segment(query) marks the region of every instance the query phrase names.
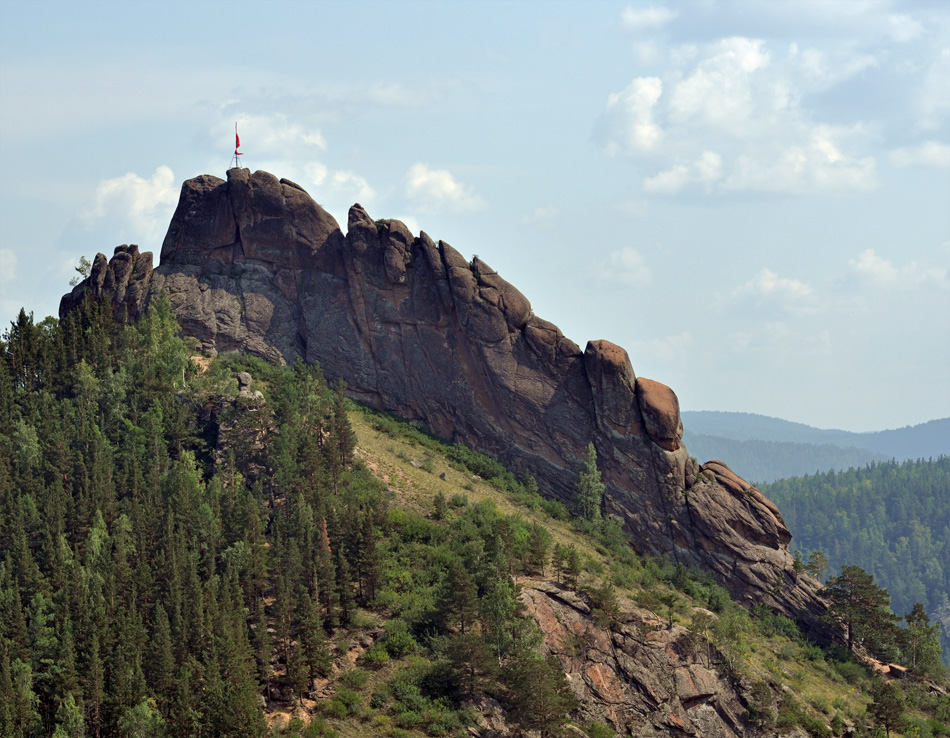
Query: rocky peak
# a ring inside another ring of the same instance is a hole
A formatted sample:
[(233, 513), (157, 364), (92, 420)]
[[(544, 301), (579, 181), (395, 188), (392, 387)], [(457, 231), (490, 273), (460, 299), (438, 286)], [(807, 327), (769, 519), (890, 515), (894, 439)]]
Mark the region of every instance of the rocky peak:
[(478, 256), (469, 261), (447, 243), (411, 233), (399, 220), (374, 221), (359, 204), (349, 209), (347, 234), (299, 185), (264, 172), (232, 168), (226, 181), (206, 175), (186, 181), (163, 245), (160, 266), (153, 270), (123, 246), (108, 263), (98, 255), (89, 279), (63, 300), (61, 315), (87, 290), (112, 293), (115, 308), (134, 317), (161, 291), (167, 291), (184, 332), (208, 350), (249, 352), (279, 363), (301, 358), (319, 364), (329, 379), (344, 378), (352, 396), (372, 406), (427, 425), (436, 435), (477, 448), (518, 472), (529, 472), (538, 479), (542, 493), (570, 503), (578, 464), (588, 444), (594, 443), (606, 488), (602, 512), (619, 519), (642, 552), (667, 555), (680, 563), (709, 569), (739, 600), (768, 603), (800, 621), (812, 621), (824, 608), (816, 596), (818, 582), (797, 576), (787, 546), (790, 536), (776, 507), (719, 461), (701, 467), (682, 444), (682, 424), (675, 392), (659, 382), (636, 377), (627, 351), (607, 341), (590, 341), (583, 351), (551, 323), (535, 315), (527, 298)]

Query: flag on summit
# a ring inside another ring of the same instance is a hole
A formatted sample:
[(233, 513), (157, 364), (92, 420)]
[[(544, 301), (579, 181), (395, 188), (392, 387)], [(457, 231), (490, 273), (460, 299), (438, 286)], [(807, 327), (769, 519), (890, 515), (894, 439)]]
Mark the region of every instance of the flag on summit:
[(240, 145), (240, 139), (238, 134), (236, 130), (235, 135), (236, 142), (235, 147), (235, 153), (234, 151), (235, 156), (242, 155), (239, 151)]

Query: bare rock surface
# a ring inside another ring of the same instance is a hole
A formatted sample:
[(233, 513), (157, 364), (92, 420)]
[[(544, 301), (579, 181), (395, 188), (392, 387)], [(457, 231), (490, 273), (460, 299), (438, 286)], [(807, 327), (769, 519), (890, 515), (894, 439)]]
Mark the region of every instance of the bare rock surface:
[(610, 725), (620, 735), (650, 738), (661, 736), (693, 736), (705, 738), (735, 738), (753, 734), (745, 719), (746, 710), (733, 686), (716, 672), (713, 664), (704, 662), (704, 655), (697, 652), (683, 627), (676, 625), (670, 628), (656, 620), (653, 614), (630, 606), (624, 607), (620, 621), (611, 629), (595, 625), (589, 615), (589, 609), (578, 595), (550, 582), (534, 580), (522, 583), (522, 599), (526, 610), (538, 623), (544, 637), (541, 648), (557, 657), (584, 717)]
[(350, 209), (345, 237), (335, 220), (297, 185), (264, 172), (231, 169), (226, 181), (206, 174), (186, 181), (162, 248), (160, 265), (152, 271), (150, 254), (138, 254), (136, 247), (119, 247), (110, 262), (97, 255), (90, 277), (62, 300), (61, 315), (79, 303), (85, 290), (111, 294), (116, 315), (135, 317), (164, 290), (185, 333), (210, 351), (245, 351), (282, 364), (300, 357), (319, 364), (329, 379), (344, 378), (352, 396), (376, 408), (423, 423), (443, 439), (466, 444), (538, 479), (542, 494), (570, 503), (583, 450), (593, 441), (606, 488), (602, 512), (621, 521), (641, 552), (668, 555), (681, 564), (709, 569), (741, 602), (766, 602), (801, 622), (813, 623), (825, 607), (817, 597), (818, 582), (796, 575), (787, 545), (791, 537), (777, 508), (718, 461), (700, 467), (682, 444), (682, 424), (675, 392), (661, 383), (636, 377), (627, 352), (606, 340), (592, 341), (583, 350), (551, 323), (535, 316), (526, 297), (479, 257), (469, 261), (447, 243), (411, 233), (399, 220), (373, 220), (359, 204)]

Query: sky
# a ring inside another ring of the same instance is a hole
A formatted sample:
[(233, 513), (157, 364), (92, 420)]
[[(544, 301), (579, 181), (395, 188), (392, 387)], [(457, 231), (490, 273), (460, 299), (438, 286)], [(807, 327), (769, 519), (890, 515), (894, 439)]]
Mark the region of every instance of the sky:
[(490, 2), (287, 2), (0, 0), (0, 321), (7, 328), (22, 306), (38, 320), (56, 312), (79, 260), (130, 242), (158, 254), (183, 181), (203, 173), (226, 176), (238, 122), (245, 166), (297, 181), (345, 227), (348, 206), (359, 201), (374, 218), (395, 218), (488, 263), (528, 297), (536, 315), (553, 322), (583, 348), (588, 340), (607, 339), (627, 349), (636, 373), (672, 386), (684, 410), (726, 410), (765, 414), (820, 427), (869, 432), (950, 416), (950, 2), (882, 0), (692, 0), (688, 2)]

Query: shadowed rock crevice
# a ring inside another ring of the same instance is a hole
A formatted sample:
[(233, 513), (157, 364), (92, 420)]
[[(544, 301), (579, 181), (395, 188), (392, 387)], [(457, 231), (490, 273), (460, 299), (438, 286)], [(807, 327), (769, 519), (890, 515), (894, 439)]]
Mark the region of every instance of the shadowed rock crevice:
[(469, 261), (447, 243), (411, 233), (399, 220), (374, 221), (359, 204), (349, 210), (347, 232), (298, 185), (265, 172), (231, 169), (226, 181), (206, 174), (186, 181), (162, 247), (160, 267), (152, 269), (150, 254), (139, 254), (136, 247), (120, 247), (109, 262), (98, 254), (89, 278), (62, 301), (61, 314), (75, 306), (86, 290), (111, 294), (116, 315), (134, 318), (162, 291), (167, 292), (184, 333), (197, 339), (205, 350), (248, 352), (279, 363), (301, 358), (320, 365), (329, 380), (344, 379), (352, 396), (372, 406), (427, 425), (436, 435), (477, 448), (517, 472), (534, 474), (544, 495), (571, 503), (578, 465), (588, 444), (594, 442), (606, 490), (602, 512), (619, 520), (641, 552), (669, 555), (678, 562), (710, 570), (741, 602), (766, 602), (802, 622), (812, 622), (824, 608), (816, 596), (818, 582), (794, 575), (788, 531), (776, 507), (719, 461), (699, 466), (682, 444), (683, 428), (675, 392), (658, 382), (636, 376), (627, 351), (605, 340), (590, 341), (583, 350), (551, 323), (535, 315), (527, 298), (478, 256)]

